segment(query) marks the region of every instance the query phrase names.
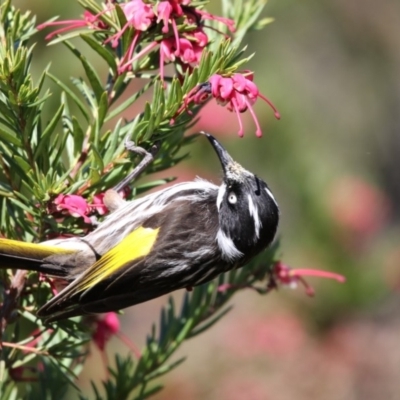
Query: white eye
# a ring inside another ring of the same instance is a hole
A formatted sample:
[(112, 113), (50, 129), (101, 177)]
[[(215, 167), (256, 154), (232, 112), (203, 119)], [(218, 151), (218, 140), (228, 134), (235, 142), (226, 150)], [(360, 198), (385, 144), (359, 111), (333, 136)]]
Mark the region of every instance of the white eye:
[(228, 202), (231, 204), (235, 204), (237, 203), (237, 199), (236, 195), (232, 192), (230, 194), (229, 192), (228, 198)]

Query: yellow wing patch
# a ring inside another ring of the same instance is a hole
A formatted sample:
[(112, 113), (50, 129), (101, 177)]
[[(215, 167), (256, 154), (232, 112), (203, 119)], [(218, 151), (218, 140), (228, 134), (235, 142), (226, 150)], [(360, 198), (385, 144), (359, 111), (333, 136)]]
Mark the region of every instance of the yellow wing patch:
[(128, 235), (117, 245), (106, 253), (86, 271), (76, 288), (76, 293), (87, 289), (95, 285), (117, 271), (122, 267), (133, 261), (149, 254), (157, 238), (158, 234), (159, 228), (155, 229), (139, 227)]
[(30, 243), (8, 239), (0, 238), (0, 253), (13, 256), (31, 258), (39, 260), (55, 254), (65, 254), (74, 253), (76, 250), (66, 249), (56, 246), (38, 244), (34, 243)]

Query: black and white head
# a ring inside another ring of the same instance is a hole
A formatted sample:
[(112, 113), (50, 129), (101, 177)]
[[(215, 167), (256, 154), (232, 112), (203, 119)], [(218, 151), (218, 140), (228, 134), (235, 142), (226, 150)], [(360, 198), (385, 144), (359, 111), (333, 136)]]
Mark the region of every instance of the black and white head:
[(273, 241), (277, 230), (279, 218), (279, 209), (274, 197), (266, 183), (234, 161), (228, 153), (212, 135), (205, 134), (213, 146), (221, 162), (224, 174), (223, 181), (218, 191), (217, 206), (219, 217), (219, 230), (217, 236), (217, 241), (225, 261), (244, 263), (264, 249)]

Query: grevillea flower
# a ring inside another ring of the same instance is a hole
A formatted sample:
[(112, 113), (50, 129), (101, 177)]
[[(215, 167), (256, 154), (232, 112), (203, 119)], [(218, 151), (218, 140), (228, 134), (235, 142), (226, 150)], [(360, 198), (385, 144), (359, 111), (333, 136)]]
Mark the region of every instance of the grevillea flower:
[(272, 270), (272, 279), (270, 285), (272, 287), (277, 287), (279, 284), (291, 287), (292, 288), (296, 288), (299, 282), (304, 286), (307, 295), (314, 296), (315, 292), (313, 288), (308, 284), (304, 278), (306, 276), (318, 277), (323, 278), (332, 279), (337, 281), (341, 283), (345, 283), (345, 277), (339, 274), (327, 271), (312, 269), (291, 269), (288, 265), (283, 264), (280, 260), (273, 265)]
[(88, 11), (83, 12), (83, 19), (72, 20), (58, 21), (49, 22), (38, 25), (36, 29), (41, 30), (50, 26), (63, 26), (63, 27), (52, 32), (45, 37), (46, 40), (50, 40), (55, 36), (62, 33), (72, 30), (80, 28), (101, 29), (106, 29), (104, 22), (99, 19), (99, 15), (93, 15)]
[[(169, 62), (179, 62), (186, 68), (190, 68), (196, 66), (200, 61), (203, 50), (209, 42), (208, 38), (203, 29), (203, 23), (204, 19), (211, 19), (219, 21), (227, 25), (230, 30), (234, 32), (234, 21), (225, 18), (221, 18), (197, 9), (193, 7), (188, 7), (191, 1), (168, 0), (166, 1), (161, 1), (155, 6), (154, 11), (156, 18), (151, 20), (158, 24), (162, 24), (161, 32), (164, 36), (156, 41), (150, 43), (142, 49), (138, 53), (134, 54), (135, 47), (137, 46), (139, 34), (140, 33), (136, 32), (130, 45), (128, 50), (123, 57), (120, 64), (119, 72), (123, 73), (131, 68), (132, 63), (159, 46), (160, 54), (160, 75), (162, 80), (164, 80), (164, 65)], [(187, 25), (195, 25), (194, 30), (187, 30), (179, 33), (176, 21), (179, 18), (183, 18)], [(121, 35), (118, 33), (112, 37), (117, 40)]]
[(175, 1), (160, 1), (157, 5), (156, 9), (157, 11), (157, 23), (163, 22), (163, 26), (162, 31), (164, 34), (169, 32), (169, 24), (173, 25), (174, 32), (177, 32), (176, 23), (173, 17), (174, 15), (178, 17), (182, 15), (183, 13), (182, 9), (179, 3)]
[(244, 134), (243, 125), (239, 114), (249, 110), (256, 125), (256, 136), (261, 137), (262, 133), (260, 125), (252, 107), (258, 97), (259, 97), (268, 103), (273, 110), (277, 119), (280, 119), (280, 115), (276, 108), (269, 99), (262, 95), (253, 81), (253, 73), (244, 74), (236, 73), (230, 77), (226, 77), (216, 74), (209, 79), (211, 86), (211, 92), (213, 97), (216, 98), (217, 102), (222, 105), (227, 105), (228, 110), (236, 112), (238, 119), (240, 128), (238, 133), (241, 138)]
[(115, 335), (119, 332), (120, 328), (120, 323), (117, 314), (114, 312), (107, 312), (103, 318), (96, 319), (95, 325), (95, 329), (93, 333), (92, 338), (94, 342), (101, 351), (104, 350), (107, 343), (111, 338), (111, 337)]
[(204, 32), (198, 29), (198, 30), (186, 34), (182, 37), (173, 38), (172, 37), (162, 40), (160, 44), (160, 74), (162, 81), (164, 78), (164, 65), (168, 62), (177, 60), (182, 64), (195, 66), (199, 64), (204, 48), (208, 43), (208, 37)]
[(128, 2), (120, 4), (119, 5), (122, 9), (125, 15), (127, 22), (117, 33), (106, 40), (106, 43), (110, 41), (113, 47), (117, 47), (119, 40), (124, 33), (128, 28), (133, 28), (137, 31), (134, 38), (132, 42), (136, 43), (137, 39), (136, 35), (138, 35), (142, 32), (146, 31), (154, 21), (155, 15), (150, 5), (146, 4), (141, 0), (132, 0)]
[(141, 0), (132, 0), (128, 2), (120, 4), (122, 8), (127, 19), (127, 23), (122, 30), (124, 30), (128, 27), (132, 27), (136, 29), (136, 30), (145, 31), (148, 29), (153, 22), (155, 15), (150, 5), (145, 3)]
[(210, 95), (217, 100), (218, 103), (224, 106), (227, 106), (228, 110), (236, 112), (239, 123), (239, 129), (238, 134), (241, 138), (244, 134), (244, 130), (240, 114), (249, 110), (256, 125), (256, 135), (261, 138), (262, 134), (261, 128), (252, 106), (256, 102), (257, 98), (263, 99), (273, 110), (276, 118), (280, 120), (280, 115), (277, 109), (269, 99), (261, 94), (253, 81), (253, 72), (247, 71), (244, 73), (236, 73), (231, 76), (226, 77), (216, 74), (210, 77), (209, 81), (194, 88), (186, 97), (183, 107), (178, 110), (177, 115), (184, 110), (192, 101), (196, 104), (200, 104), (207, 100)]
[(61, 211), (66, 211), (70, 215), (77, 218), (82, 217), (86, 223), (91, 223), (91, 219), (87, 216), (90, 212), (90, 208), (86, 200), (81, 196), (77, 195), (73, 195), (67, 194), (68, 195), (60, 194), (54, 201), (54, 205), (56, 206), (56, 210)]
[[(154, 4), (139, 0), (131, 0), (117, 4), (123, 11), (127, 21), (123, 26), (105, 40), (104, 44), (109, 43), (113, 48), (117, 48), (124, 33), (129, 29), (133, 30), (132, 39), (118, 63), (118, 73), (122, 74), (130, 70), (134, 62), (150, 52), (159, 48), (160, 52), (160, 71), (161, 79), (164, 80), (164, 64), (173, 61), (181, 64), (184, 71), (199, 64), (203, 50), (207, 45), (209, 41), (203, 29), (205, 20), (214, 20), (226, 25), (231, 32), (235, 31), (234, 20), (213, 15), (190, 5), (191, 0), (163, 0)], [(83, 19), (51, 22), (39, 25), (38, 30), (50, 26), (64, 26), (49, 34), (45, 39), (50, 39), (59, 34), (75, 29), (84, 27), (103, 30), (106, 35), (109, 28), (101, 19), (101, 15), (110, 13), (116, 8), (114, 2), (107, 2), (102, 11), (95, 15), (85, 10)], [(186, 28), (179, 32), (177, 25), (178, 18), (180, 23)], [(135, 51), (140, 41), (142, 45), (139, 51)], [(161, 26), (160, 30), (157, 25)]]

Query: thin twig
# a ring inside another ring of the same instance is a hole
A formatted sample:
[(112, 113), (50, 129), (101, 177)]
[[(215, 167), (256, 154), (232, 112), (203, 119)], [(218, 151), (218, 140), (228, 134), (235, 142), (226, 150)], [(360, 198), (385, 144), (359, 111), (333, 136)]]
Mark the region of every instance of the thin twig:
[(139, 176), (146, 167), (153, 162), (154, 158), (158, 151), (160, 147), (160, 142), (156, 142), (152, 147), (149, 152), (141, 147), (135, 146), (134, 142), (130, 141), (126, 141), (125, 144), (126, 149), (137, 154), (145, 156), (142, 160), (129, 175), (128, 175), (119, 183), (112, 189), (118, 192), (123, 189), (132, 181)]

